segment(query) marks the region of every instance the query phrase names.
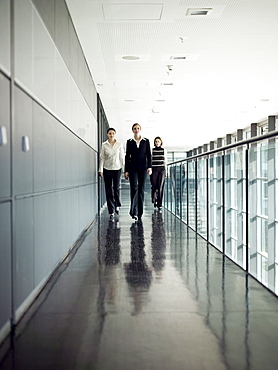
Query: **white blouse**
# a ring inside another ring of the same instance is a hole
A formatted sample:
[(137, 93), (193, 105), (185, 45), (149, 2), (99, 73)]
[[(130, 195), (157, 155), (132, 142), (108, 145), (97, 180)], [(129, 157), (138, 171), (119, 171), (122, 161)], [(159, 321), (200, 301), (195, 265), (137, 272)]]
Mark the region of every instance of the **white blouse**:
[(104, 142), (103, 141), (100, 156), (99, 172), (103, 172), (103, 167), (107, 170), (118, 170), (124, 167), (124, 151), (123, 146), (120, 142), (116, 141), (113, 146), (110, 144), (108, 140)]

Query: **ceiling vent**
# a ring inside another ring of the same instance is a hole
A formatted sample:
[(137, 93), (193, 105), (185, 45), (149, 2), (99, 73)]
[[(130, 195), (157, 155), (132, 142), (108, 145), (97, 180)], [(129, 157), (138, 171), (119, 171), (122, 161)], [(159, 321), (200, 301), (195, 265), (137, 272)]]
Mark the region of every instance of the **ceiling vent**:
[(186, 60), (187, 57), (185, 56), (171, 56), (170, 59), (173, 60)]
[(186, 14), (186, 16), (206, 16), (210, 15), (213, 9), (211, 8), (188, 8)]

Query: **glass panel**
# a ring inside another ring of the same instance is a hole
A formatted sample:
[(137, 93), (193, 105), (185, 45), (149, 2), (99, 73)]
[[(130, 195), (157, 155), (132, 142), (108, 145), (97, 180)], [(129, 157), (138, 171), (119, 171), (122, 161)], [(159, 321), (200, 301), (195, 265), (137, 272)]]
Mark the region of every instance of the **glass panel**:
[(170, 178), (170, 182), (171, 186), (169, 188), (169, 202), (170, 202), (169, 206), (170, 212), (171, 210), (174, 214), (175, 213), (176, 205), (176, 167), (177, 166), (173, 165), (171, 166), (170, 167), (169, 174)]
[(188, 221), (190, 226), (195, 230), (196, 228), (196, 192), (195, 187), (196, 183), (195, 178), (195, 161), (190, 161), (188, 164), (188, 214)]
[(210, 169), (209, 188), (209, 240), (212, 244), (222, 251), (223, 250), (222, 241), (222, 186), (222, 155), (217, 155), (209, 158), (209, 171)]
[(197, 229), (200, 234), (206, 238), (207, 238), (207, 180), (207, 158), (201, 157), (203, 158), (198, 159), (197, 164)]
[(245, 152), (242, 147), (230, 151), (225, 154), (225, 244), (225, 252), (228, 256), (242, 267), (246, 267), (246, 233), (245, 225), (246, 213), (245, 206), (246, 202), (245, 197)]
[(182, 180), (181, 166), (180, 164), (175, 167), (176, 186), (175, 189), (175, 207), (176, 205), (175, 211), (176, 215), (180, 217), (181, 215), (181, 198)]
[(266, 285), (268, 284), (268, 276), (267, 272), (268, 258), (268, 145), (267, 141), (265, 141), (251, 146), (249, 158), (249, 196), (250, 228), (249, 237), (250, 260), (250, 273), (256, 277), (260, 281)]
[(187, 184), (188, 173), (187, 172), (187, 164), (188, 163), (184, 162), (181, 164), (182, 182), (182, 218), (187, 224), (188, 216), (187, 211), (188, 207), (187, 202), (188, 197), (187, 196), (188, 191)]

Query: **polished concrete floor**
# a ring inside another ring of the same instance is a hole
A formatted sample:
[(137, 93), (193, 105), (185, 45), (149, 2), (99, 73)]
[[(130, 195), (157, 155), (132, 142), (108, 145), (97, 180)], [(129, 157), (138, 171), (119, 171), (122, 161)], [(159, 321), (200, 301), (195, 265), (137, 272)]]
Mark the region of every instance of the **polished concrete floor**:
[(157, 369), (161, 370), (242, 369), (278, 369), (278, 299), (239, 268), (168, 212), (164, 210), (160, 213), (154, 211), (147, 194), (142, 222), (134, 222), (129, 216), (128, 190), (122, 190), (122, 205), (120, 217), (111, 222), (105, 209), (77, 250), (64, 262), (41, 295), (16, 329), (11, 349), (0, 366), (2, 370), (13, 369), (33, 370), (42, 369), (61, 369), (140, 370)]

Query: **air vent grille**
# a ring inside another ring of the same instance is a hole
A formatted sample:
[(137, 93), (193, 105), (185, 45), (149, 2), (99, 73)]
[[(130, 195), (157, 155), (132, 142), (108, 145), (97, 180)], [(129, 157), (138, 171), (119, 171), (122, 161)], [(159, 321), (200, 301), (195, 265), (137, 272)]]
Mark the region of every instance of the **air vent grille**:
[(187, 8), (186, 16), (206, 16), (210, 15), (213, 9), (211, 8), (189, 8), (188, 10)]

